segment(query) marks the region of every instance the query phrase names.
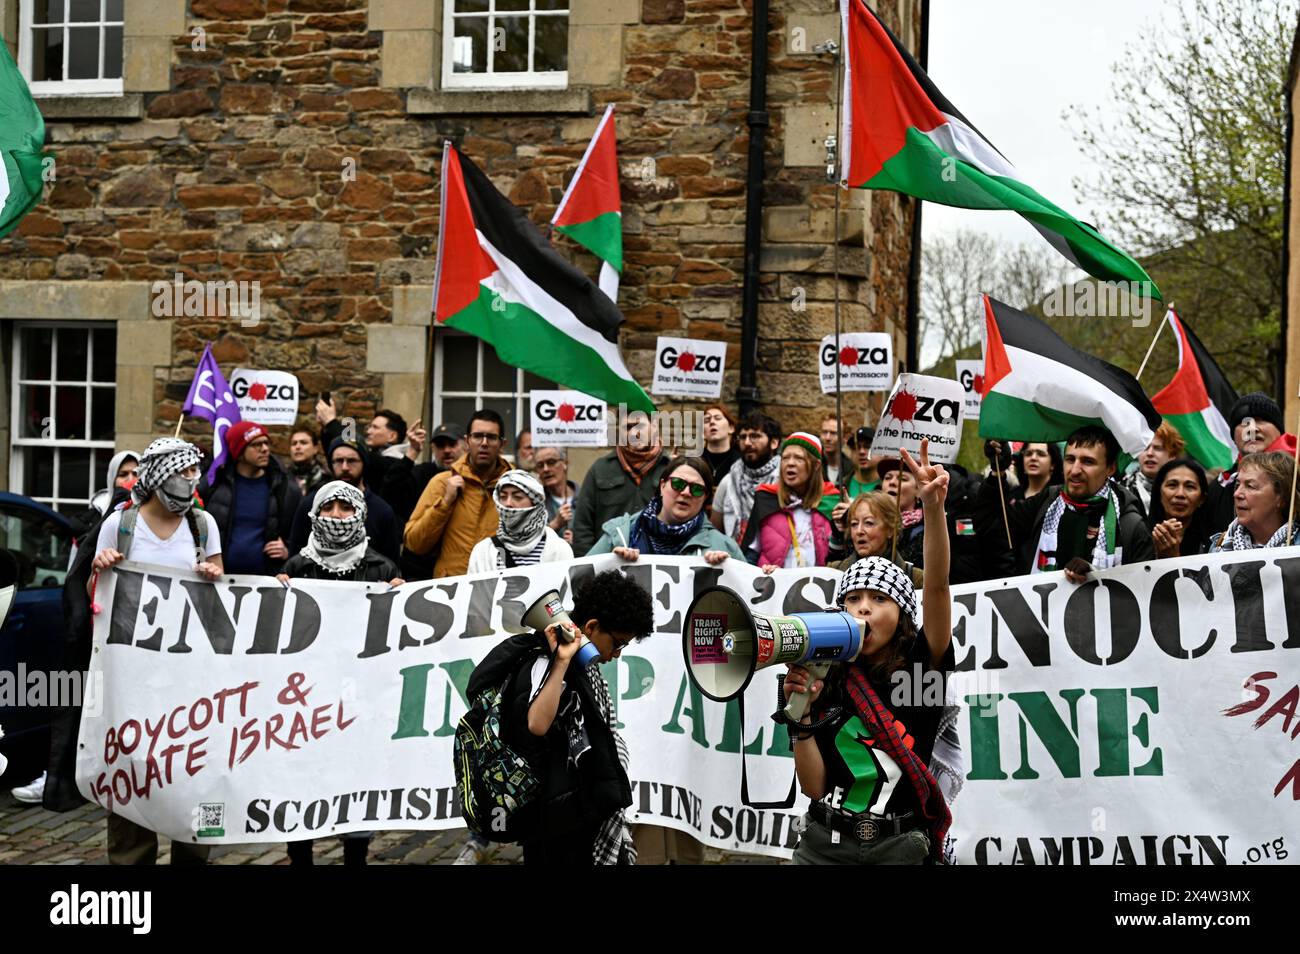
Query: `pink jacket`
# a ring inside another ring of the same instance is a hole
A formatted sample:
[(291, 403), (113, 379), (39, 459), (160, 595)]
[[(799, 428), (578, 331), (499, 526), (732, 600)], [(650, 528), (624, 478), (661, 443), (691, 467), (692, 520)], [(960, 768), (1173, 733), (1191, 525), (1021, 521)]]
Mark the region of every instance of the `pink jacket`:
[[(762, 566), (768, 564), (783, 565), (792, 544), (789, 509), (785, 508), (768, 515), (763, 521), (758, 532), (758, 546), (759, 554), (757, 565)], [(820, 566), (826, 565), (832, 528), (830, 521), (821, 512), (813, 511), (812, 516), (815, 557), (815, 565)]]

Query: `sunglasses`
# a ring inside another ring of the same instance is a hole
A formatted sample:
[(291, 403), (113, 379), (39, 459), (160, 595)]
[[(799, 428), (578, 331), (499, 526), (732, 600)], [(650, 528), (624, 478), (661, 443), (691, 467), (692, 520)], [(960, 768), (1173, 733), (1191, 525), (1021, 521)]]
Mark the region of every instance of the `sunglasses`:
[(703, 497), (707, 491), (703, 484), (691, 482), (679, 477), (669, 477), (669, 484), (673, 491), (677, 493), (683, 493), (689, 486), (691, 496), (697, 498)]

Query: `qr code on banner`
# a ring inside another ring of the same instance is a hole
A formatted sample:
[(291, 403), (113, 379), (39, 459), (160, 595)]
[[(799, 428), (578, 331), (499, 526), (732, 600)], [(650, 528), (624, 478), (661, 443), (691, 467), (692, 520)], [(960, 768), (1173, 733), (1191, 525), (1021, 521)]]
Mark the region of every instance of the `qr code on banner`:
[(195, 809), (196, 817), (196, 833), (198, 837), (224, 837), (225, 833), (224, 824), (224, 816), (225, 810), (224, 803), (202, 803)]

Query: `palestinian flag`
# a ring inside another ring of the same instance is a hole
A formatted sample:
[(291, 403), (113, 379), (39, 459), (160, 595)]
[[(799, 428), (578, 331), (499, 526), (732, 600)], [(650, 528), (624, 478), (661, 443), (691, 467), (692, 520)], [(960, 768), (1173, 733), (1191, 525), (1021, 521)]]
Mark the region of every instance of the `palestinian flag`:
[(602, 260), (600, 287), (615, 301), (623, 263), (621, 207), (614, 121), (614, 104), (610, 103), (607, 108), (560, 203), (552, 220), (554, 228), (589, 250)]
[(523, 213), (496, 190), (486, 176), (447, 142), (442, 165), (442, 201), (433, 304), (434, 320), (476, 336), (492, 345), (502, 361), (616, 405), (652, 412), (654, 403), (626, 369), (618, 348), (618, 330), (623, 318), (616, 305), (589, 280), (560, 257)]
[(1134, 377), (1122, 369), (1069, 346), (1044, 321), (985, 296), (986, 335), (984, 375), (978, 389), (982, 396), (979, 430), (980, 437), (1037, 442), (1061, 441), (1077, 428), (1091, 423), (1111, 430), (1123, 450), (1134, 454), (1146, 447), (1162, 419)]
[(4, 44), (0, 43), (0, 159), (0, 237), (8, 234), (31, 209), (42, 200), (43, 189), (43, 151), (45, 135), (44, 122), (25, 81)]
[(1237, 455), (1227, 418), (1239, 396), (1214, 360), (1190, 328), (1183, 324), (1174, 311), (1169, 310), (1167, 319), (1179, 346), (1179, 368), (1169, 384), (1151, 398), (1153, 405), (1177, 430), (1186, 443), (1188, 453), (1207, 468), (1231, 469)]
[(1031, 223), (1061, 254), (1087, 273), (1104, 280), (1138, 283), (1141, 293), (1160, 298), (1160, 292), (1143, 267), (1086, 223), (1081, 222), (1034, 191), (1003, 155), (941, 93), (904, 48), (862, 0), (841, 0), (845, 50), (845, 101), (840, 141), (843, 145), (841, 180), (847, 187), (892, 190), (948, 206), (1016, 211)]

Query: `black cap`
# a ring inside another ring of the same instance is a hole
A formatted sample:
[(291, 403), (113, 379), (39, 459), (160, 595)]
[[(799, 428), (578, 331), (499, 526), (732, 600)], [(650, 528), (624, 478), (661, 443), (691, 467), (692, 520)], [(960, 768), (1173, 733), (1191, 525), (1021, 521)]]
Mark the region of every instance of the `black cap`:
[(454, 443), (464, 439), (464, 433), (463, 429), (460, 425), (453, 423), (442, 423), (433, 432), (430, 439), (432, 443), (436, 443), (440, 440), (446, 440)]
[(1250, 417), (1272, 423), (1281, 432), (1285, 432), (1285, 426), (1281, 409), (1277, 402), (1263, 392), (1252, 392), (1239, 398), (1230, 411), (1228, 423), (1233, 430), (1246, 418)]
[(849, 441), (850, 446), (857, 448), (865, 445), (869, 447), (874, 438), (875, 430), (872, 426), (861, 426), (854, 432)]

